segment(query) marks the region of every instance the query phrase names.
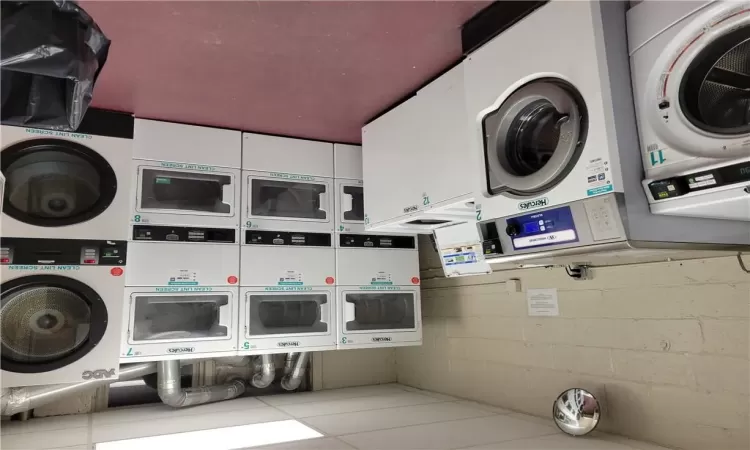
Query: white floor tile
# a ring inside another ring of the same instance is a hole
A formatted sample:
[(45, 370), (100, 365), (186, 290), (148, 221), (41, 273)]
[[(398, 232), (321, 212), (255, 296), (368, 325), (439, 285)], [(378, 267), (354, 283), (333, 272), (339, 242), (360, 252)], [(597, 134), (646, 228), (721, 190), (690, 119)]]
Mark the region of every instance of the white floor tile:
[(509, 414), (513, 413), (513, 411), (506, 409), (478, 402), (470, 401), (466, 400), (462, 400), (457, 402), (459, 404), (470, 407), (481, 409), (492, 412), (498, 414)]
[(338, 400), (314, 402), (277, 406), (277, 408), (297, 418), (370, 410), (424, 404), (440, 402), (437, 399), (424, 395), (402, 391), (398, 394), (364, 397), (360, 397)]
[(516, 439), (554, 434), (556, 429), (516, 419), (502, 415), (495, 415), (487, 417), (461, 420), (362, 433), (341, 436), (340, 439), (362, 450), (377, 449), (448, 449), (460, 448)]
[(357, 450), (351, 446), (340, 440), (334, 437), (323, 437), (279, 444), (269, 446), (255, 447), (246, 450)]
[(323, 433), (334, 436), (399, 427), (487, 416), (494, 414), (489, 411), (461, 405), (457, 403), (435, 403), (422, 405), (338, 414), (305, 418), (302, 421)]
[(621, 436), (614, 435), (603, 433), (597, 433), (597, 436), (600, 440), (609, 442), (618, 443), (632, 448), (636, 450), (671, 450), (666, 447), (663, 447), (656, 444), (645, 442), (635, 440)]
[(556, 427), (554, 420), (550, 414), (550, 418), (546, 418), (520, 413), (510, 412), (509, 416), (514, 418), (539, 424), (544, 425)]
[(284, 394), (258, 397), (258, 399), (272, 406), (277, 406), (295, 404), (336, 400), (370, 396), (396, 394), (405, 392), (400, 385), (394, 384), (384, 384), (382, 385), (376, 385), (310, 392), (305, 392), (290, 394)]
[(457, 401), (461, 399), (440, 393), (434, 392), (413, 387), (404, 385), (400, 385), (398, 386), (407, 391), (412, 392), (418, 393), (429, 396), (444, 401)]
[(516, 440), (472, 447), (468, 447), (462, 450), (633, 450), (632, 447), (612, 442), (607, 442), (596, 438), (586, 437), (575, 437), (566, 435), (561, 432), (556, 435)]
[(0, 439), (0, 447), (4, 450), (40, 450), (55, 449), (63, 447), (84, 446), (88, 443), (88, 428), (72, 428), (64, 431), (58, 430), (42, 431), (27, 433), (3, 435)]
[(93, 425), (99, 425), (121, 423), (133, 421), (154, 420), (165, 418), (179, 417), (191, 415), (206, 414), (211, 414), (219, 412), (225, 412), (267, 407), (266, 404), (253, 397), (244, 397), (241, 398), (191, 407), (176, 409), (161, 403), (132, 407), (117, 408), (98, 413), (93, 414)]
[(11, 434), (26, 433), (66, 429), (88, 427), (89, 415), (83, 414), (79, 415), (74, 415), (34, 418), (24, 421), (3, 421), (0, 425), (0, 434), (5, 435)]
[(289, 419), (289, 416), (273, 408), (266, 407), (220, 412), (215, 412), (210, 414), (170, 415), (164, 416), (157, 419), (149, 418), (139, 421), (129, 421), (125, 423), (94, 423), (92, 431), (92, 438), (94, 443), (175, 433), (248, 424), (276, 421)]

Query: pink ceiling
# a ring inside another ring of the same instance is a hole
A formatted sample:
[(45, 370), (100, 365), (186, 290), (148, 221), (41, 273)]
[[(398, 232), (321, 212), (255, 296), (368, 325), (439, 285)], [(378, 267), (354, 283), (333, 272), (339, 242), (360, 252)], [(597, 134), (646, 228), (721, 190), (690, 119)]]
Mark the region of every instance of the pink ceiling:
[(490, 2), (444, 1), (425, 1), (289, 2), (285, 1), (119, 2), (81, 1), (81, 5), (90, 13), (113, 42), (108, 60), (96, 86), (93, 106), (130, 112), (142, 117), (341, 142), (360, 142), (360, 127), (370, 118), (458, 59), (461, 53), (460, 26)]

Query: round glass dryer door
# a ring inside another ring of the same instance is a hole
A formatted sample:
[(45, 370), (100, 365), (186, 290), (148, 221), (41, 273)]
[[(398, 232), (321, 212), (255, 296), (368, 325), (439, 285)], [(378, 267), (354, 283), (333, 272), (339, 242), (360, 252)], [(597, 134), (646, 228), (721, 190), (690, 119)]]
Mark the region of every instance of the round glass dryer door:
[(17, 220), (31, 225), (49, 227), (72, 225), (84, 222), (102, 213), (113, 201), (117, 188), (116, 176), (112, 168), (104, 158), (94, 151), (77, 143), (54, 139), (39, 139), (18, 143), (3, 150), (1, 163), (2, 171), (6, 178), (5, 196), (2, 211)]
[(3, 283), (0, 304), (1, 365), (4, 371), (24, 373), (40, 373), (62, 368), (81, 358), (97, 345), (106, 330), (108, 315), (105, 304), (95, 291), (81, 282), (61, 276), (35, 275), (20, 278)]
[(483, 120), (484, 145), (488, 192), (493, 195), (505, 193), (517, 196), (529, 196), (536, 195), (551, 188), (560, 182), (574, 166), (580, 156), (586, 138), (588, 123), (586, 108), (580, 93), (571, 85), (561, 80), (548, 78), (533, 81), (521, 87), (512, 94), (495, 110), (486, 115)]
[(704, 47), (691, 62), (682, 78), (679, 91), (679, 99), (682, 112), (692, 125), (705, 132), (727, 136), (750, 134), (750, 25), (735, 29), (717, 38)]

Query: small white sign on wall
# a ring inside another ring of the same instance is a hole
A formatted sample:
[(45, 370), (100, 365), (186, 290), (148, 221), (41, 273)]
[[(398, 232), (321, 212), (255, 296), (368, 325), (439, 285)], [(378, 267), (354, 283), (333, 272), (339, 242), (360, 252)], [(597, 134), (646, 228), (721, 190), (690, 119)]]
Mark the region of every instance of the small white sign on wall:
[(528, 316), (559, 316), (558, 297), (557, 289), (553, 288), (554, 289), (528, 289), (527, 292)]

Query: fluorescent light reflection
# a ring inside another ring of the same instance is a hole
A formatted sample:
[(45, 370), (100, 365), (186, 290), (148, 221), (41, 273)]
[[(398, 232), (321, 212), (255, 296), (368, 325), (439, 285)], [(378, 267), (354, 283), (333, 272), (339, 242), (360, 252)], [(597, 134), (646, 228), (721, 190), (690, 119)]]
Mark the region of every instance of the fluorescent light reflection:
[(98, 443), (94, 444), (96, 450), (163, 450), (168, 449), (191, 450), (230, 450), (309, 439), (323, 436), (322, 434), (310, 428), (295, 420), (281, 421), (210, 429), (163, 435)]

